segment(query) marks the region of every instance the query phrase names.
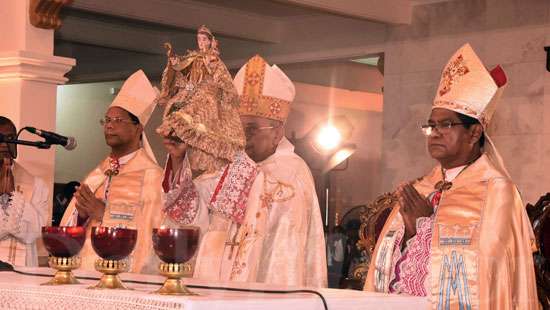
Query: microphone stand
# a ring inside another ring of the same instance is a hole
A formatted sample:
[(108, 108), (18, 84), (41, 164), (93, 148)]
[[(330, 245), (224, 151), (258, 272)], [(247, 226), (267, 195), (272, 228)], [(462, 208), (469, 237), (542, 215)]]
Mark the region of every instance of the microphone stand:
[(52, 146), (49, 143), (41, 141), (30, 141), (14, 139), (6, 138), (4, 135), (0, 134), (0, 143), (14, 144), (18, 144), (23, 145), (36, 147), (40, 149), (48, 149)]

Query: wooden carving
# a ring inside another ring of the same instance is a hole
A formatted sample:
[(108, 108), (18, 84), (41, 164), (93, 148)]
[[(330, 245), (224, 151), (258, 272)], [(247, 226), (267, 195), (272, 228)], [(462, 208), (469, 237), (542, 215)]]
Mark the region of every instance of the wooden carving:
[(38, 28), (49, 29), (57, 29), (61, 27), (62, 23), (59, 17), (59, 13), (62, 7), (71, 4), (74, 0), (30, 0), (29, 13), (30, 21), (32, 25)]
[(538, 297), (543, 309), (550, 309), (550, 192), (540, 198), (535, 205), (527, 204), (526, 209), (532, 225), (536, 239), (538, 251), (534, 252), (534, 259), (537, 288)]
[(377, 237), (377, 228), (381, 229), (394, 205), (396, 203), (397, 199), (394, 193), (386, 193), (376, 198), (373, 202), (370, 202), (360, 214), (361, 225), (359, 231), (359, 239), (357, 243), (357, 247), (361, 251), (362, 263), (355, 266), (352, 271), (353, 278), (361, 283), (360, 286), (361, 289), (367, 274), (372, 254), (376, 245)]

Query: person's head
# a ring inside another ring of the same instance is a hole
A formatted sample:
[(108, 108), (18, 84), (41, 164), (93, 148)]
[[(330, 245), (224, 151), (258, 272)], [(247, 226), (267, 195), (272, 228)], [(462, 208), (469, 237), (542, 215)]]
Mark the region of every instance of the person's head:
[(70, 199), (72, 197), (76, 190), (76, 188), (80, 186), (80, 183), (76, 181), (70, 181), (64, 186), (63, 191), (64, 196)]
[(126, 154), (139, 149), (140, 145), (141, 136), (143, 132), (143, 127), (136, 116), (124, 109), (117, 106), (112, 106), (107, 110), (103, 122), (104, 133), (106, 144), (112, 148), (113, 153)]
[[(0, 115), (0, 134), (7, 138), (12, 139), (16, 137), (17, 131), (16, 127), (12, 121), (8, 118)], [(17, 157), (17, 148), (15, 144), (0, 143), (0, 158), (11, 158), (13, 159)]]
[(475, 119), (447, 109), (439, 108), (433, 108), (426, 126), (422, 126), (427, 137), (428, 150), (432, 158), (436, 159), (441, 164), (443, 168), (451, 168), (456, 167), (470, 163), (476, 159), (481, 155), (481, 149), (484, 142), (483, 129), (480, 123)]
[(279, 143), (284, 135), (284, 125), (288, 117), (296, 92), (295, 86), (286, 74), (276, 65), (270, 65), (260, 55), (255, 55), (247, 61), (245, 65), (241, 67), (235, 76), (233, 83), (239, 95), (240, 101), (239, 112), (246, 137), (246, 152), (255, 162), (259, 162), (274, 154)]
[(205, 51), (211, 48), (211, 40), (208, 36), (208, 35), (201, 33), (200, 32), (197, 36), (197, 44), (199, 48), (200, 51)]
[(188, 146), (188, 145), (175, 135), (171, 134), (173, 135), (164, 136), (163, 139), (163, 144), (166, 150), (171, 157), (177, 159), (183, 159), (185, 156)]
[(256, 116), (248, 115), (241, 115), (241, 121), (246, 138), (246, 145), (245, 150), (249, 157), (256, 162), (260, 162), (266, 159), (270, 156), (275, 153), (277, 147), (284, 134), (284, 122)]
[(199, 50), (203, 52), (209, 50), (212, 46), (212, 42), (214, 38), (212, 34), (209, 29), (204, 26), (202, 26), (198, 29), (197, 36), (197, 43)]

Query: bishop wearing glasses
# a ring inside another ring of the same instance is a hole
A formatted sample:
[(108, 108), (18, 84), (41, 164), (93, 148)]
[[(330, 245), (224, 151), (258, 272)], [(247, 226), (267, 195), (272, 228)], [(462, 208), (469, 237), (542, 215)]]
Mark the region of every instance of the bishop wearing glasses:
[(82, 182), (64, 215), (60, 225), (67, 226), (77, 225), (86, 227), (88, 240), (81, 251), (82, 267), (93, 271), (95, 261), (98, 257), (93, 250), (90, 241), (91, 226), (118, 226), (139, 229), (136, 246), (130, 258), (130, 272), (138, 272), (153, 269), (157, 266), (148, 266), (148, 258), (152, 248), (152, 229), (160, 226), (160, 218), (162, 170), (157, 163), (143, 131), (155, 106), (156, 91), (152, 86), (143, 71), (139, 70), (128, 78), (100, 122), (103, 127), (106, 144), (111, 148), (111, 152)]
[(239, 111), (246, 136), (246, 152), (258, 165), (265, 176), (263, 195), (266, 200), (269, 216), (267, 222), (267, 230), (258, 275), (258, 281), (272, 284), (292, 286), (326, 287), (327, 281), (325, 242), (321, 215), (312, 175), (306, 163), (294, 151), (294, 146), (284, 135), (284, 129), (295, 95), (295, 88), (293, 83), (277, 65), (269, 65), (261, 56), (255, 55), (236, 74), (234, 81), (241, 103)]
[(494, 144), (486, 132), (500, 95), (507, 81), (504, 71), (499, 66), (489, 72), (467, 43), (455, 53), (444, 68), (428, 121), (422, 128), (426, 136), (429, 154), (439, 163), (430, 173), (414, 181), (401, 185), (395, 193), (396, 203), (378, 239), (365, 284), (365, 290), (378, 292), (426, 296), (434, 309), (534, 309), (538, 308), (532, 254), (534, 238), (522, 200)]

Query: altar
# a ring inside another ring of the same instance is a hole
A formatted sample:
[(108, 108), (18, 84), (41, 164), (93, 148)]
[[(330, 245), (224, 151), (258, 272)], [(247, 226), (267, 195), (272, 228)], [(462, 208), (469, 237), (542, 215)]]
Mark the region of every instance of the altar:
[(98, 281), (100, 274), (95, 272), (89, 272), (77, 270), (75, 274), (81, 283), (75, 285), (45, 286), (39, 285), (49, 280), (54, 271), (48, 268), (18, 268), (14, 271), (0, 271), (0, 309), (95, 309), (99, 310), (120, 309), (190, 309), (194, 310), (289, 309), (328, 309), (332, 310), (373, 309), (428, 309), (427, 298), (390, 295), (349, 290), (327, 289), (309, 289), (297, 287), (279, 287), (256, 283), (214, 283), (193, 279), (186, 279), (186, 285), (199, 296), (164, 296), (150, 293), (160, 287), (165, 278), (155, 275), (131, 274), (121, 274), (121, 278), (132, 290), (95, 290), (86, 288)]

